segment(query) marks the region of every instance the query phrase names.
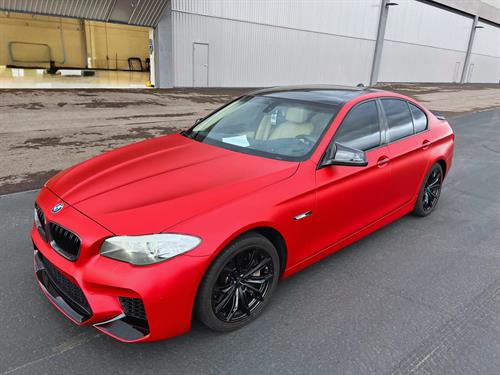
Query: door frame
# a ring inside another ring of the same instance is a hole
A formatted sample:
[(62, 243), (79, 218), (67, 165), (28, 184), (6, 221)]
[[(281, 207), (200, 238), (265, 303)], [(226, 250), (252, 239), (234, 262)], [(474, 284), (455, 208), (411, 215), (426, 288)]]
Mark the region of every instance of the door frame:
[(209, 58), (210, 54), (209, 43), (197, 42), (193, 42), (192, 51), (192, 86), (195, 87), (195, 45), (206, 45), (207, 47), (207, 78), (206, 87), (209, 87)]

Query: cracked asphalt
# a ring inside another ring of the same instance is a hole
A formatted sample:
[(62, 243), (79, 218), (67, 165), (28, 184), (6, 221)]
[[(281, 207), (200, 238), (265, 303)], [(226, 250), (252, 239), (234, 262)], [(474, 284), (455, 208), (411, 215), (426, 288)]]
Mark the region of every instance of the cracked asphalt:
[(156, 343), (128, 345), (117, 342), (89, 327), (77, 327), (63, 317), (41, 294), (33, 276), (31, 243), (29, 237), (35, 191), (0, 196), (0, 338), (0, 374), (47, 374), (140, 373), (293, 374), (316, 373), (341, 374), (500, 374), (500, 109), (454, 117), (450, 121), (456, 133), (456, 151), (454, 165), (447, 179), (436, 211), (425, 219), (407, 216), (301, 272), (280, 284), (271, 304), (260, 318), (247, 327), (229, 334), (215, 334), (195, 321), (191, 332), (178, 338)]

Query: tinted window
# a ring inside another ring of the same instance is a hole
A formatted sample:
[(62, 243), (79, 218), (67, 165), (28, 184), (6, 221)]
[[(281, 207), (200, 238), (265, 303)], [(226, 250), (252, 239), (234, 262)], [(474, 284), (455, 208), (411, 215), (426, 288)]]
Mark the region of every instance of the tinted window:
[(424, 112), (414, 105), (410, 103), (409, 104), (413, 120), (415, 131), (415, 132), (419, 132), (423, 131), (427, 129), (427, 118)]
[(370, 101), (359, 105), (350, 111), (342, 123), (335, 137), (335, 141), (350, 147), (365, 151), (372, 148), (380, 145), (380, 130), (378, 112), (375, 101)]
[(402, 138), (413, 134), (413, 123), (407, 102), (402, 100), (397, 100), (385, 99), (381, 101), (388, 123), (388, 127), (389, 141), (392, 142)]

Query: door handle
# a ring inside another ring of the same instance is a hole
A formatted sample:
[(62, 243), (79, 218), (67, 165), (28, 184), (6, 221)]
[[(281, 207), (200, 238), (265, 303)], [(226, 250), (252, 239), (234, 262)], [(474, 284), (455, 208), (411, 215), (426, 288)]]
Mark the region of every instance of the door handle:
[(429, 148), (431, 144), (431, 142), (427, 140), (424, 140), (422, 143), (422, 149), (425, 150)]
[(386, 156), (381, 156), (377, 161), (377, 166), (381, 168), (385, 166), (389, 163), (390, 159)]

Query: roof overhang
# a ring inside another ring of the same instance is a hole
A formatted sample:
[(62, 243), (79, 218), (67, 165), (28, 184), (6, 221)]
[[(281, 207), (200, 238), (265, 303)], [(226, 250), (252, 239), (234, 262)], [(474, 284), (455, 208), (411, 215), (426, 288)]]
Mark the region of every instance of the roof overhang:
[(73, 18), (79, 19), (118, 23), (141, 26), (156, 27), (160, 19), (167, 4), (168, 0), (0, 0), (0, 10), (25, 13)]

